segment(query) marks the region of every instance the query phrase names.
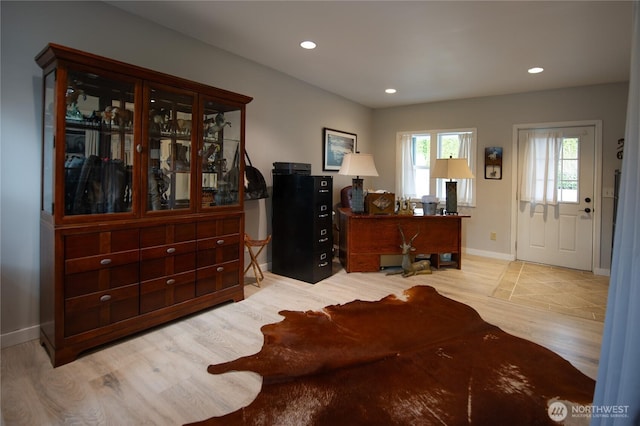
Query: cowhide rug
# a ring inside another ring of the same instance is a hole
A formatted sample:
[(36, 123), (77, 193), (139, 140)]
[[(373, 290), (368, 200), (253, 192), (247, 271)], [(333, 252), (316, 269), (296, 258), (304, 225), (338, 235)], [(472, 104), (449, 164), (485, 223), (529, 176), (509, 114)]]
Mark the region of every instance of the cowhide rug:
[(571, 405), (591, 404), (595, 382), (555, 353), (529, 341), (513, 336), (486, 322), (471, 307), (444, 297), (428, 286), (416, 286), (406, 291), (407, 301), (390, 295), (377, 302), (354, 301), (346, 304), (326, 307), (320, 312), (281, 311), (284, 321), (262, 327), (265, 340), (260, 353), (209, 367), (208, 373), (217, 374), (237, 370), (258, 372), (263, 378), (263, 389), (251, 404), (235, 412), (192, 424), (203, 425), (358, 425), (558, 425), (548, 415), (548, 406), (562, 400), (570, 415)]

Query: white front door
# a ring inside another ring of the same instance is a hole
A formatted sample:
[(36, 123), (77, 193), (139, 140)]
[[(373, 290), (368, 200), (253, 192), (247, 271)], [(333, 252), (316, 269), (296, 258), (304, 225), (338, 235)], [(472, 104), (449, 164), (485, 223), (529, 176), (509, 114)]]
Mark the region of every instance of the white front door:
[[(594, 236), (593, 219), (594, 204), (595, 136), (594, 126), (553, 129), (562, 133), (562, 148), (559, 160), (558, 205), (544, 205), (518, 201), (517, 224), (516, 258), (521, 260), (589, 271), (593, 271), (593, 240)], [(518, 168), (521, 172), (525, 151), (524, 146), (526, 132), (543, 131), (543, 129), (520, 129), (518, 133)]]

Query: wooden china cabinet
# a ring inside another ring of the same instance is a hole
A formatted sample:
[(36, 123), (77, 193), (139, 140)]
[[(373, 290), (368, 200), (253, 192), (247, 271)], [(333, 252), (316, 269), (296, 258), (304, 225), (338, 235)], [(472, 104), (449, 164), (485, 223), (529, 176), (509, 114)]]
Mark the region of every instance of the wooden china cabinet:
[(35, 59), (43, 71), (43, 146), (41, 222), (41, 284), (40, 307), (41, 339), (55, 367), (73, 361), (82, 351), (221, 303), (243, 300), (243, 186), (239, 177), (243, 175), (245, 108), (252, 98), (50, 43)]

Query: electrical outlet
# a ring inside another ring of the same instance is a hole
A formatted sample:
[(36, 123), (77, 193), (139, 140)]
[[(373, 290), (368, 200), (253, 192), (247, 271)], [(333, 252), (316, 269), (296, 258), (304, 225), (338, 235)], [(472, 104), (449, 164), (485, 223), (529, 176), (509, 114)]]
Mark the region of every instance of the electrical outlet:
[(490, 234), (490, 240), (496, 241), (495, 240), (497, 239), (497, 235), (495, 231), (492, 231)]
[(614, 198), (614, 188), (606, 187), (604, 188), (603, 189), (603, 197), (606, 198)]

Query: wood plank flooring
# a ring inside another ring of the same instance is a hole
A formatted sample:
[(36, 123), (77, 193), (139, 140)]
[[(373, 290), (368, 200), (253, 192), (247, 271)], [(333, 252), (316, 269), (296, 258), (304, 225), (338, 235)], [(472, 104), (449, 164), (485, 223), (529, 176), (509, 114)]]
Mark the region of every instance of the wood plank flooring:
[(224, 305), (85, 354), (72, 363), (53, 369), (45, 352), (36, 340), (4, 349), (1, 354), (1, 409), (3, 425), (177, 425), (231, 412), (249, 404), (260, 390), (261, 378), (254, 373), (236, 372), (214, 377), (206, 372), (206, 366), (258, 352), (262, 345), (261, 325), (281, 321), (280, 310), (317, 310), (327, 305), (345, 303), (355, 299), (377, 300), (392, 293), (401, 296), (403, 291), (415, 285), (431, 285), (444, 295), (474, 307), (484, 319), (510, 333), (542, 345), (558, 353), (590, 377), (596, 378), (603, 323), (514, 304), (490, 296), (506, 270), (509, 262), (466, 255), (462, 270), (441, 269), (430, 275), (403, 278), (399, 275), (386, 276), (384, 272), (347, 274), (338, 264), (334, 263), (335, 275), (314, 285), (265, 272), (262, 289), (250, 284), (245, 287), (246, 299), (238, 303)]

